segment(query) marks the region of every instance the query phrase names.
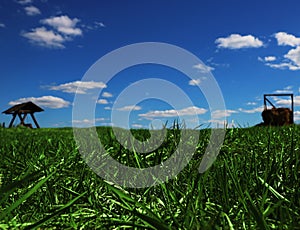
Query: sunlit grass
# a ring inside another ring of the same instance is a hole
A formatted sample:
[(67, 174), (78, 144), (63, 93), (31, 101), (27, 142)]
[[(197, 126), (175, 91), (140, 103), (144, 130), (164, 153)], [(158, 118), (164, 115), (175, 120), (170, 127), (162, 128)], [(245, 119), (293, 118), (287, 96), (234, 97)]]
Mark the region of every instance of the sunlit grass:
[[(0, 129), (0, 229), (30, 229), (35, 227), (46, 228), (122, 229), (234, 229), (300, 229), (300, 161), (300, 126), (290, 126), (282, 128), (261, 127), (228, 129), (222, 149), (216, 161), (210, 169), (202, 174), (198, 174), (198, 168), (209, 140), (210, 130), (206, 129), (201, 131), (196, 151), (192, 160), (177, 177), (157, 186), (143, 189), (122, 188), (105, 181), (92, 172), (81, 157), (73, 137), (72, 129), (42, 129), (38, 130), (20, 129)], [(96, 129), (106, 150), (119, 162), (135, 167), (147, 167), (155, 165), (167, 159), (174, 151), (180, 138), (180, 128), (170, 129), (161, 147), (146, 154), (135, 154), (117, 142), (111, 128), (103, 127)], [(150, 135), (147, 130), (131, 130), (136, 139), (145, 141), (145, 149)]]

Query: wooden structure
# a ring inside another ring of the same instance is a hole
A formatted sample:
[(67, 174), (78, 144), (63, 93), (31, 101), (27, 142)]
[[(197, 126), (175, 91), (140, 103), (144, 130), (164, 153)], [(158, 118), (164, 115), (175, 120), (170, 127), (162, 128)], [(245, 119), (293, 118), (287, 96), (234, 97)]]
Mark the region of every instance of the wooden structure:
[[(294, 115), (293, 117), (294, 111), (294, 101), (293, 94), (264, 94), (264, 111), (262, 112), (262, 116), (264, 121), (264, 125), (272, 125), (279, 126), (293, 124), (294, 122)], [(267, 98), (270, 97), (283, 97), (281, 96), (286, 96), (290, 97), (291, 101), (291, 105), (290, 108), (276, 108), (276, 106)], [(268, 109), (268, 104), (269, 104), (273, 107), (270, 109)]]
[(13, 116), (11, 121), (9, 125), (9, 128), (13, 126), (13, 122), (14, 122), (17, 116), (18, 116), (20, 120), (20, 124), (19, 125), (28, 127), (33, 128), (31, 124), (27, 124), (26, 125), (25, 120), (28, 114), (30, 114), (34, 123), (37, 128), (40, 128), (39, 124), (38, 124), (36, 118), (35, 120), (34, 113), (36, 112), (40, 112), (44, 111), (44, 110), (32, 102), (30, 100), (29, 102), (18, 104), (13, 106), (5, 111), (1, 112), (5, 114), (10, 114)]

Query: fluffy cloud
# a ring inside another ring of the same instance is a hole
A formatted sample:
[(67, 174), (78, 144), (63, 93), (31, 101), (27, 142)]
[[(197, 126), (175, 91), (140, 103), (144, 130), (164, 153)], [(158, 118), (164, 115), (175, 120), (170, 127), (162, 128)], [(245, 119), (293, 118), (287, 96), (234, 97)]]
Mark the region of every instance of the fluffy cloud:
[(274, 93), (281, 94), (293, 93), (292, 87), (293, 88), (292, 86), (288, 86), (282, 89), (276, 90), (275, 89)]
[(276, 60), (276, 58), (272, 56), (267, 57), (263, 58), (265, 59), (259, 58), (260, 61), (265, 62), (265, 65), (275, 69), (282, 69), (280, 70), (288, 69), (292, 71), (300, 70), (300, 38), (293, 36), (295, 35), (284, 33), (286, 32), (279, 32), (274, 35), (277, 40), (278, 45), (283, 46), (290, 46), (294, 47), (293, 49), (289, 50), (287, 54), (284, 55), (284, 59), (282, 62), (278, 63), (268, 63)]
[(213, 120), (216, 119), (228, 117), (232, 115), (234, 113), (238, 113), (237, 111), (233, 110), (215, 110), (217, 111), (213, 111), (211, 115), (211, 116)]
[(242, 48), (257, 48), (263, 46), (263, 42), (257, 38), (251, 35), (247, 35), (243, 36), (238, 34), (231, 34), (231, 35), (225, 38), (219, 38), (214, 42), (217, 43), (219, 48), (239, 49)]
[(32, 3), (32, 0), (20, 0), (16, 2), (19, 4), (24, 5)]
[(127, 105), (129, 106), (125, 106), (121, 108), (117, 108), (116, 110), (121, 111), (138, 111), (142, 109), (140, 106), (132, 105)]
[(278, 45), (285, 46), (294, 46), (292, 47), (299, 46), (300, 44), (300, 38), (295, 37), (294, 35), (288, 34), (285, 32), (279, 32), (275, 34), (275, 37), (277, 40)]
[(201, 63), (198, 64), (193, 66), (193, 68), (194, 68), (200, 71), (200, 72), (207, 73), (213, 70), (214, 70), (214, 68)]
[(91, 125), (95, 123), (96, 122), (108, 121), (107, 120), (106, 118), (96, 118), (92, 120), (90, 119), (74, 120), (72, 122), (73, 124), (78, 125), (86, 126), (87, 125)]
[(264, 57), (264, 60), (267, 62), (271, 62), (276, 60), (276, 57), (274, 56), (268, 56)]
[(290, 60), (291, 60), (294, 65), (295, 66), (289, 69), (294, 70), (299, 70), (300, 68), (300, 46), (296, 47), (295, 49), (291, 49), (285, 56), (284, 54), (284, 57)]
[(283, 62), (284, 63), (273, 64), (269, 63), (265, 63), (265, 65), (275, 69), (282, 69), (280, 70), (286, 69), (293, 70), (291, 71), (299, 70), (300, 68), (299, 66), (296, 66), (291, 63)]
[(134, 128), (143, 128), (144, 126), (140, 124), (135, 124), (137, 123), (130, 125)]
[(50, 96), (43, 96), (41, 97), (33, 97), (21, 98), (17, 100), (9, 102), (9, 105), (14, 105), (31, 101), (39, 106), (44, 107), (55, 109), (57, 109), (67, 107), (70, 105), (70, 102), (66, 101), (63, 99), (58, 97)]
[(202, 83), (201, 79), (193, 79), (189, 81), (189, 85), (194, 86), (200, 85), (201, 81)]
[(99, 104), (108, 104), (108, 101), (105, 99), (100, 99), (96, 102)]
[(50, 86), (49, 89), (51, 90), (55, 90), (64, 92), (69, 93), (86, 94), (88, 90), (95, 89), (102, 89), (108, 87), (103, 82), (87, 81), (73, 81), (75, 82), (71, 82), (55, 86)]
[(91, 25), (82, 25), (82, 27), (88, 30), (97, 30), (97, 29), (106, 27), (104, 23), (96, 21)]
[(111, 93), (107, 92), (103, 92), (102, 97), (109, 98), (113, 97), (113, 95)]
[[(277, 99), (276, 102), (277, 105), (282, 106), (287, 106), (287, 107), (291, 105), (291, 100), (289, 99)], [(295, 96), (294, 99), (294, 106), (300, 106), (300, 96)]]
[(28, 6), (24, 8), (25, 11), (28, 16), (33, 16), (41, 14), (40, 10), (36, 7), (34, 6)]
[(62, 48), (66, 47), (62, 43), (66, 40), (59, 34), (58, 34), (51, 30), (48, 30), (44, 27), (40, 27), (38, 28), (32, 29), (32, 31), (30, 32), (22, 32), (21, 35), (26, 38), (32, 43), (36, 44), (40, 46), (51, 48)]
[(72, 19), (65, 15), (61, 15), (63, 16), (58, 16), (45, 19), (41, 20), (40, 22), (43, 24), (51, 26), (59, 32), (65, 35), (72, 36), (77, 36), (82, 35), (82, 31), (81, 29), (76, 27), (76, 25), (80, 20), (76, 18)]
[[(64, 43), (67, 41), (71, 41), (74, 37), (82, 35), (82, 30), (76, 26), (80, 20), (76, 18), (72, 19), (65, 15), (61, 16), (53, 17), (41, 20), (40, 23), (44, 25), (44, 26), (32, 29), (30, 32), (22, 32), (21, 35), (26, 38), (32, 43), (41, 46), (49, 48), (65, 48)], [(51, 29), (46, 28), (45, 26), (51, 27)]]
[(263, 111), (264, 107), (262, 106), (258, 107), (252, 109), (250, 109), (246, 110), (248, 109), (239, 108), (238, 110), (241, 112), (250, 114), (255, 113), (261, 113)]
[(148, 119), (152, 119), (158, 117), (175, 117), (180, 116), (195, 115), (199, 115), (204, 114), (208, 111), (206, 109), (197, 107), (195, 106), (191, 106), (193, 107), (189, 107), (179, 110), (173, 110), (175, 109), (169, 110), (159, 110), (151, 111), (147, 113), (143, 114), (139, 114), (140, 117)]

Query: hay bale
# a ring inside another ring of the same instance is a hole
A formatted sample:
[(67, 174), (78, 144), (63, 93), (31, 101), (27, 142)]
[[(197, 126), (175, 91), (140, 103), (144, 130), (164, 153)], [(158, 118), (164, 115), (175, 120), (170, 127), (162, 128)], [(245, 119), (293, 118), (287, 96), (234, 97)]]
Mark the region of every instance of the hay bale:
[(262, 113), (262, 117), (265, 125), (278, 126), (288, 125), (293, 123), (293, 118), (292, 120), (293, 115), (291, 110), (288, 108), (273, 108), (271, 109), (265, 109)]

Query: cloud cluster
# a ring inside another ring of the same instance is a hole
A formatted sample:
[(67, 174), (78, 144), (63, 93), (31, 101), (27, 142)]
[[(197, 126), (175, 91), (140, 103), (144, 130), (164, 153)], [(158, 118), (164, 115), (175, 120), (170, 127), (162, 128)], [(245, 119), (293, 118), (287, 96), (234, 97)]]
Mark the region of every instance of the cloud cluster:
[(273, 62), (278, 59), (276, 59), (276, 58), (272, 56), (268, 57), (263, 58), (265, 59), (259, 58), (259, 60), (265, 63), (265, 65), (275, 69), (288, 69), (293, 71), (300, 70), (300, 38), (288, 33), (284, 32), (279, 32), (274, 35), (275, 39), (276, 38), (278, 46), (287, 46), (294, 47), (288, 51), (283, 57), (283, 61), (276, 63)]
[(68, 93), (86, 94), (88, 90), (97, 89), (102, 89), (108, 87), (103, 82), (87, 81), (73, 81), (75, 82), (71, 82), (62, 84), (55, 86), (50, 86), (49, 89), (52, 90), (60, 91)]
[(82, 30), (76, 25), (81, 21), (77, 18), (71, 18), (66, 15), (58, 16), (43, 19), (39, 22), (45, 26), (35, 28), (28, 32), (21, 32), (21, 35), (26, 38), (32, 43), (45, 47), (50, 48), (65, 48), (64, 42), (74, 40), (74, 37), (82, 35)]
[(214, 70), (214, 68), (206, 65), (202, 63), (200, 63), (198, 64), (193, 66), (193, 68), (197, 69), (198, 70), (203, 73), (207, 73)]
[(277, 39), (278, 45), (283, 46), (293, 46), (291, 47), (299, 46), (300, 44), (300, 38), (298, 38), (291, 34), (287, 34), (286, 32), (279, 32), (275, 34), (275, 38)]
[[(41, 11), (36, 7), (32, 5), (29, 4), (32, 4), (34, 2), (31, 0), (18, 0), (20, 1), (15, 1), (19, 4), (23, 6), (25, 6), (24, 9), (24, 10), (26, 14), (26, 15), (31, 16), (35, 16), (41, 14)], [(29, 5), (30, 5), (31, 6), (27, 6)]]
[(98, 101), (97, 99), (97, 104), (108, 104), (108, 101), (105, 99), (99, 99)]
[(33, 97), (21, 98), (14, 101), (9, 102), (9, 105), (13, 106), (18, 104), (23, 103), (30, 101), (38, 105), (38, 106), (45, 107), (53, 109), (56, 109), (68, 107), (70, 104), (70, 102), (66, 101), (63, 99), (58, 97), (50, 96), (44, 96), (40, 97)]
[(96, 122), (100, 122), (107, 121), (107, 119), (105, 118), (96, 118), (94, 119), (90, 119), (74, 120), (72, 122), (73, 124), (81, 126), (89, 126), (95, 124)]
[(80, 20), (76, 18), (72, 19), (65, 15), (61, 16), (53, 17), (45, 19), (44, 19), (40, 21), (41, 23), (49, 26), (53, 28), (65, 36), (77, 36), (82, 35), (82, 31), (81, 29), (76, 27), (77, 24)]
[(140, 117), (147, 119), (154, 119), (160, 117), (173, 117), (182, 116), (195, 115), (199, 115), (204, 114), (208, 111), (206, 109), (197, 107), (196, 106), (192, 106), (179, 110), (171, 109), (173, 110), (157, 110), (148, 112), (143, 114), (139, 114)]
[[(290, 107), (291, 103), (291, 100), (289, 99), (281, 99), (277, 98), (276, 100), (276, 104), (282, 107)], [(300, 106), (300, 96), (295, 96), (294, 99), (294, 106)]]
[(211, 115), (212, 119), (215, 119), (213, 120), (218, 119), (228, 117), (232, 115), (234, 113), (238, 113), (237, 111), (233, 110), (216, 110), (214, 111), (213, 111)]
[(41, 14), (41, 12), (37, 7), (33, 6), (28, 6), (24, 8), (25, 11), (28, 16), (33, 16)]
[(18, 1), (17, 2), (17, 3), (22, 5), (31, 4), (32, 2), (32, 0), (20, 0)]
[(227, 37), (218, 38), (215, 42), (219, 48), (237, 49), (246, 48), (256, 48), (261, 47), (263, 46), (263, 42), (257, 38), (251, 35), (245, 35), (243, 36), (239, 34), (231, 34), (231, 35)]
[(142, 109), (140, 106), (132, 105), (127, 105), (129, 106), (120, 107), (122, 108), (118, 108), (115, 110), (122, 111), (138, 111)]

